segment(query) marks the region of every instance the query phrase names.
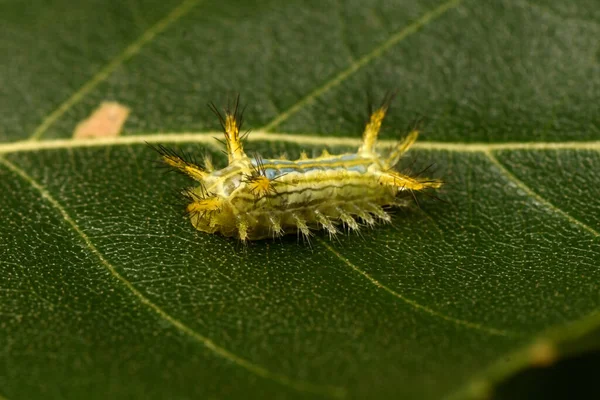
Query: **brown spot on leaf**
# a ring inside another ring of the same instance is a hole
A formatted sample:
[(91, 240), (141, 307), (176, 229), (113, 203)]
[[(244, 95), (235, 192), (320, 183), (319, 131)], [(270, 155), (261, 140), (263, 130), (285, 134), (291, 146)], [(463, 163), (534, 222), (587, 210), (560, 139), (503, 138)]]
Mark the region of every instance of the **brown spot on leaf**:
[(116, 102), (103, 102), (87, 119), (79, 123), (76, 128), (73, 137), (77, 139), (103, 137), (115, 137), (119, 135), (124, 124), (130, 112), (129, 108)]

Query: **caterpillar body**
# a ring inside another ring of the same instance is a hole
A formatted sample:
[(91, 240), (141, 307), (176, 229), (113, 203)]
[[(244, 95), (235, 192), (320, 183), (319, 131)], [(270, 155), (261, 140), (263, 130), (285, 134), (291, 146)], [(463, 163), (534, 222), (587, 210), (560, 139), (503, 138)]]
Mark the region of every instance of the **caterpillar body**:
[(392, 96), (387, 96), (382, 105), (371, 114), (364, 131), (362, 144), (356, 153), (330, 155), (325, 150), (319, 158), (308, 158), (304, 152), (298, 160), (276, 159), (264, 159), (258, 155), (250, 157), (244, 153), (241, 134), (242, 116), (238, 109), (239, 97), (232, 111), (229, 107), (223, 116), (212, 103), (210, 107), (220, 120), (224, 133), (229, 165), (221, 170), (214, 170), (208, 159), (203, 168), (192, 160), (162, 146), (156, 148), (165, 164), (197, 181), (197, 186), (185, 189), (182, 193), (187, 202), (186, 211), (193, 226), (200, 231), (238, 238), (245, 241), (296, 234), (308, 239), (314, 230), (323, 229), (334, 237), (343, 225), (349, 230), (358, 230), (361, 225), (373, 226), (377, 220), (388, 222), (392, 219), (383, 207), (407, 205), (401, 194), (439, 188), (443, 184), (439, 180), (407, 176), (393, 168), (418, 137), (418, 129), (413, 129), (385, 158), (375, 151), (377, 137)]

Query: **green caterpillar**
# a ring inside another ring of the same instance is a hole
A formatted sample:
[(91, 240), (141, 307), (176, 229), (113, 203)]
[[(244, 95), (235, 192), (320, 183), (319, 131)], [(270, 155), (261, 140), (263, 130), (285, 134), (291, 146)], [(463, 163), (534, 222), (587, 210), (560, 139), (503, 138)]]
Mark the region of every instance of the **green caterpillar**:
[(393, 169), (401, 157), (417, 139), (419, 131), (415, 128), (384, 158), (374, 150), (381, 125), (392, 97), (388, 95), (381, 106), (372, 113), (363, 133), (363, 142), (357, 152), (331, 156), (325, 150), (319, 158), (308, 158), (304, 152), (298, 160), (274, 159), (264, 159), (259, 156), (249, 157), (244, 153), (240, 131), (242, 123), (241, 114), (238, 109), (239, 97), (233, 110), (227, 109), (224, 116), (211, 104), (212, 109), (220, 120), (225, 136), (229, 165), (221, 170), (214, 170), (210, 162), (203, 167), (162, 146), (156, 148), (165, 164), (185, 174), (198, 182), (197, 186), (185, 189), (183, 193), (187, 202), (186, 212), (195, 228), (204, 232), (239, 238), (243, 241), (294, 234), (309, 238), (312, 230), (325, 229), (331, 237), (339, 232), (339, 226), (343, 225), (349, 230), (359, 230), (359, 221), (369, 226), (374, 225), (376, 218), (387, 223), (391, 218), (382, 207), (405, 205), (398, 198), (398, 194), (439, 188), (443, 183), (439, 180), (407, 176)]

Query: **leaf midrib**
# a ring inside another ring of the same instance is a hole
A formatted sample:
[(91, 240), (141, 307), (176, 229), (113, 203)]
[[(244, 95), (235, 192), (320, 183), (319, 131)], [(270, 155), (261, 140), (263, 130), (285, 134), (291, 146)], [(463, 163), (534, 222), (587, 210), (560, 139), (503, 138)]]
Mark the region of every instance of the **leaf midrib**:
[[(117, 146), (150, 143), (201, 143), (213, 146), (220, 146), (215, 139), (223, 134), (219, 131), (209, 131), (205, 132), (155, 133), (140, 134), (110, 138), (80, 139), (58, 139), (39, 141), (26, 140), (0, 144), (0, 154), (41, 151), (55, 149), (70, 149), (92, 147)], [(558, 150), (600, 151), (600, 141), (529, 142), (476, 143), (421, 141), (414, 144), (413, 148), (421, 150), (436, 150), (452, 152), (481, 153), (509, 150), (519, 150), (528, 151), (545, 150), (549, 151)], [(298, 134), (278, 132), (252, 131), (246, 140), (255, 141), (283, 142), (310, 145), (337, 146), (358, 146), (362, 143), (359, 137), (320, 136), (316, 134)], [(381, 140), (377, 143), (382, 147), (392, 146), (398, 142), (394, 140)]]

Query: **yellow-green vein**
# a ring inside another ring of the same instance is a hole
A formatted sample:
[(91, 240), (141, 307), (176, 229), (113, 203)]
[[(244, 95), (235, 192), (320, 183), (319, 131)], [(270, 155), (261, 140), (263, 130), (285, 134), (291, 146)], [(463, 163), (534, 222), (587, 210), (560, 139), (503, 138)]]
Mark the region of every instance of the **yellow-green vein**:
[(415, 301), (407, 298), (378, 281), (370, 275), (355, 265), (335, 250), (327, 243), (319, 238), (316, 238), (323, 246), (353, 270), (364, 277), (374, 285), (418, 310), (433, 316), (458, 325), (484, 332), (491, 335), (502, 336), (519, 336), (516, 333), (505, 330), (487, 327), (473, 322), (463, 320), (448, 316), (439, 312), (422, 305)]
[(92, 90), (100, 83), (104, 81), (111, 73), (123, 63), (138, 53), (143, 46), (148, 43), (157, 35), (163, 31), (170, 25), (184, 15), (201, 0), (184, 0), (180, 5), (175, 8), (165, 17), (152, 26), (147, 30), (136, 40), (127, 47), (118, 55), (98, 72), (78, 90), (54, 111), (46, 117), (30, 136), (29, 140), (33, 141), (38, 140), (46, 132), (48, 128)]
[(491, 151), (486, 151), (484, 153), (494, 166), (498, 168), (503, 175), (516, 184), (519, 188), (555, 213), (559, 214), (573, 224), (587, 231), (596, 237), (600, 237), (600, 233), (595, 230), (591, 227), (580, 221), (561, 209), (557, 207), (547, 200), (535, 192), (513, 174), (493, 155)]
[[(0, 154), (5, 154), (19, 152), (31, 152), (54, 149), (67, 149), (126, 145), (150, 143), (200, 143), (215, 146), (219, 146), (218, 142), (213, 138), (222, 136), (222, 132), (184, 132), (182, 133), (151, 133), (110, 138), (78, 139), (62, 139), (42, 141), (23, 141), (0, 144)], [(504, 150), (579, 150), (600, 151), (600, 141), (564, 142), (521, 142), (487, 143), (435, 142), (422, 141), (415, 144), (413, 148), (424, 150), (437, 150), (453, 152), (482, 152)], [(264, 131), (252, 131), (247, 140), (254, 141), (284, 142), (305, 145), (338, 146), (359, 146), (361, 142), (360, 137), (337, 137), (319, 136), (315, 134), (303, 134), (271, 133)], [(377, 143), (382, 147), (391, 146), (398, 142), (394, 140), (381, 140)]]
[(271, 371), (266, 368), (245, 359), (216, 344), (210, 339), (202, 335), (166, 312), (143, 294), (128, 280), (118, 272), (115, 268), (102, 254), (95, 246), (87, 235), (70, 216), (62, 205), (39, 183), (20, 168), (4, 158), (0, 157), (0, 163), (17, 175), (39, 192), (42, 197), (57, 210), (65, 221), (81, 238), (89, 250), (119, 283), (125, 287), (139, 301), (161, 318), (169, 323), (176, 329), (207, 348), (215, 354), (240, 367), (260, 377), (271, 380), (283, 385), (299, 391), (324, 395), (335, 398), (341, 398), (345, 396), (344, 388), (317, 385), (302, 381), (295, 380), (280, 373)]
[(261, 129), (267, 131), (280, 124), (319, 96), (341, 83), (350, 76), (369, 63), (380, 56), (388, 49), (419, 30), (430, 22), (443, 14), (450, 9), (456, 7), (463, 0), (449, 0), (441, 4), (434, 9), (426, 13), (409, 25), (394, 34), (370, 52), (364, 55), (358, 59), (325, 83), (312, 91), (286, 110), (278, 115)]

